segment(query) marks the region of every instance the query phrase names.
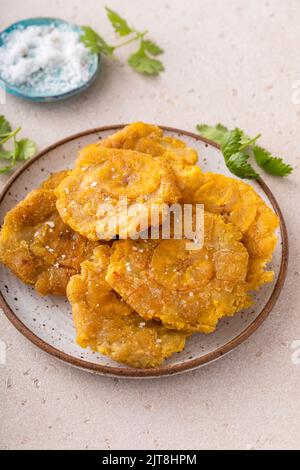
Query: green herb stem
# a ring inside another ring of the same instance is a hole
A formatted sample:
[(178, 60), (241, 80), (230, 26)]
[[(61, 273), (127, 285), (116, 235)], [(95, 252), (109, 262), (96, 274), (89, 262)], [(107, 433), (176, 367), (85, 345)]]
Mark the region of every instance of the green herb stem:
[(261, 137), (261, 133), (258, 134), (253, 138), (249, 140), (243, 144), (241, 145), (240, 150), (240, 151), (244, 150), (248, 147), (254, 145), (259, 138)]
[(115, 50), (128, 45), (140, 39), (144, 39), (143, 38), (148, 32), (146, 29), (145, 31), (141, 33), (138, 32), (137, 31), (135, 36), (120, 44), (115, 46), (114, 47)]
[(6, 142), (12, 138), (16, 138), (14, 137), (21, 131), (21, 127), (18, 127), (16, 130), (6, 135), (7, 136), (3, 138), (0, 142), (0, 146), (5, 144)]

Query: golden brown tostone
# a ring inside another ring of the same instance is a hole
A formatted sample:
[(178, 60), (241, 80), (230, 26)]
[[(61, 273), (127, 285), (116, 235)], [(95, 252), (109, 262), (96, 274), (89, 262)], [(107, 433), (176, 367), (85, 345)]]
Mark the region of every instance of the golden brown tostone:
[(33, 191), (22, 201), (6, 215), (0, 235), (0, 261), (6, 265), (25, 283), (34, 285), (37, 292), (43, 295), (51, 294), (60, 295), (65, 295), (66, 286), (71, 276), (78, 272), (81, 264), (92, 252), (96, 245), (74, 232), (66, 225), (62, 221), (56, 209), (56, 198), (53, 189), (67, 176), (68, 172), (60, 172), (52, 176), (37, 189)]
[(107, 283), (105, 279), (109, 262), (110, 246), (99, 246), (95, 250), (91, 259), (83, 263), (80, 274), (72, 277), (68, 285), (67, 292), (68, 298), (72, 306), (74, 321), (77, 333), (77, 341), (80, 346), (85, 347), (89, 346), (94, 350), (108, 356), (117, 361), (139, 368), (157, 367), (174, 352), (179, 352), (184, 348), (186, 336), (183, 332), (171, 331), (164, 328), (159, 321), (146, 321), (127, 305)]
[(79, 155), (79, 159), (84, 158), (88, 155), (93, 154), (100, 147), (133, 150), (147, 154), (153, 157), (163, 157), (172, 168), (176, 176), (181, 193), (181, 202), (191, 202), (191, 198), (201, 182), (202, 178), (202, 171), (197, 165), (198, 155), (196, 151), (188, 146), (181, 140), (168, 136), (164, 135), (162, 130), (157, 126), (140, 122), (136, 122), (127, 126), (96, 144), (93, 144), (84, 148)]
[(186, 246), (187, 240), (131, 240), (119, 241), (114, 243), (106, 280), (124, 299), (127, 303), (146, 319), (160, 319), (166, 327), (185, 331), (210, 333), (214, 331), (219, 319), (225, 316), (230, 316), (242, 309), (250, 306), (252, 302), (248, 294), (250, 287), (246, 281), (248, 266), (248, 252), (240, 241), (242, 236), (233, 224), (225, 223), (222, 216), (209, 213), (205, 213), (205, 236), (203, 249), (189, 250)]
[(274, 275), (273, 271), (266, 271), (266, 265), (272, 259), (272, 255), (276, 246), (277, 238), (275, 231), (279, 223), (278, 217), (266, 204), (251, 186), (240, 180), (213, 173), (207, 173), (203, 175), (203, 183), (196, 192), (194, 196), (194, 202), (204, 204), (206, 210), (213, 213), (222, 214), (226, 221), (233, 223), (240, 230), (243, 235), (242, 241), (249, 253), (249, 267), (247, 276), (247, 280), (250, 284), (252, 289), (257, 289), (264, 284), (273, 280)]
[[(57, 200), (57, 208), (63, 220), (74, 230), (93, 241), (104, 239), (108, 240), (112, 239), (117, 235), (124, 237), (134, 235), (140, 227), (146, 230), (150, 224), (151, 210), (155, 210), (157, 206), (176, 203), (181, 196), (173, 171), (163, 158), (154, 159), (148, 155), (129, 150), (111, 149), (98, 147), (97, 150), (80, 157), (75, 168), (67, 178), (63, 180), (56, 190)], [(115, 216), (109, 211), (108, 207), (116, 208)], [(126, 198), (126, 208), (122, 204), (120, 198)], [(158, 217), (158, 225), (162, 219)]]

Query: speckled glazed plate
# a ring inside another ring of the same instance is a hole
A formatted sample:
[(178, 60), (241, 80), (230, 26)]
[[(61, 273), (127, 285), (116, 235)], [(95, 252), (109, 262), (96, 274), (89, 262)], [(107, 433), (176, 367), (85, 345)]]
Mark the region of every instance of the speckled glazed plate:
[[(75, 342), (75, 332), (72, 321), (71, 309), (66, 299), (54, 297), (39, 297), (30, 286), (22, 284), (5, 266), (0, 265), (0, 304), (8, 318), (20, 332), (41, 349), (64, 361), (81, 368), (99, 374), (134, 378), (141, 377), (154, 377), (170, 375), (197, 368), (215, 360), (232, 350), (250, 336), (261, 324), (271, 311), (282, 289), (286, 273), (288, 254), (288, 243), (285, 225), (279, 206), (271, 192), (264, 182), (250, 182), (269, 206), (273, 207), (280, 218), (280, 228), (278, 232), (278, 242), (271, 266), (276, 275), (273, 283), (264, 287), (256, 296), (254, 307), (228, 319), (222, 320), (215, 333), (208, 335), (196, 334), (188, 340), (184, 351), (171, 357), (162, 367), (154, 369), (135, 369), (116, 363), (108, 358), (88, 350), (81, 349)], [(90, 130), (70, 137), (51, 146), (28, 162), (12, 176), (0, 196), (0, 218), (1, 224), (6, 213), (46, 178), (49, 174), (72, 166), (78, 150), (88, 144), (105, 137), (123, 126), (117, 125)], [(219, 150), (215, 146), (196, 135), (175, 129), (164, 127), (166, 133), (183, 139), (198, 150), (202, 170), (228, 174)]]

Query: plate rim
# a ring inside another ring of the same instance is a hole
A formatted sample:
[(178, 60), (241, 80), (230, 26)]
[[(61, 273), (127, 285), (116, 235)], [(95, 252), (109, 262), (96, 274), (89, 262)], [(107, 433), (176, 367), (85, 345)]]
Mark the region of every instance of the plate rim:
[[(282, 290), (285, 280), (288, 266), (289, 246), (286, 224), (277, 200), (268, 186), (260, 177), (257, 181), (261, 188), (267, 196), (280, 221), (280, 230), (282, 241), (282, 253), (279, 274), (270, 296), (264, 307), (252, 323), (237, 336), (218, 348), (199, 358), (189, 360), (179, 364), (167, 365), (151, 369), (139, 369), (127, 367), (123, 368), (92, 363), (70, 355), (52, 346), (32, 332), (18, 317), (6, 301), (0, 288), (0, 306), (8, 319), (19, 332), (39, 348), (51, 355), (69, 364), (84, 370), (104, 375), (127, 378), (153, 378), (177, 374), (195, 369), (213, 362), (234, 349), (250, 337), (259, 327), (268, 316), (275, 305)], [(82, 137), (107, 131), (116, 131), (129, 124), (113, 124), (86, 130), (64, 138), (47, 147), (27, 162), (14, 173), (10, 177), (0, 193), (0, 206), (12, 185), (23, 172), (36, 161), (51, 151), (67, 143)], [(220, 149), (219, 145), (195, 133), (172, 127), (159, 125), (163, 130), (175, 133), (181, 136), (186, 136), (216, 148)]]

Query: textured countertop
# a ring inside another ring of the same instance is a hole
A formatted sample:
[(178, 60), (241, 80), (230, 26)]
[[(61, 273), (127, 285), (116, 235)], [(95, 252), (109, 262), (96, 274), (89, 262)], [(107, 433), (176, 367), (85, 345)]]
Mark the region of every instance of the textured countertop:
[[(174, 377), (147, 381), (118, 380), (92, 375), (59, 362), (30, 343), (15, 330), (4, 315), (0, 312), (0, 338), (7, 346), (7, 364), (0, 368), (0, 449), (86, 449), (193, 449), (212, 448), (225, 449), (300, 448), (300, 365), (292, 358), (294, 342), (300, 340), (299, 253), (300, 214), (297, 205), (299, 199), (300, 123), (300, 101), (296, 87), (300, 84), (299, 48), (300, 40), (300, 2), (296, 0), (156, 0), (84, 0), (13, 0), (1, 2), (0, 30), (21, 18), (32, 16), (57, 16), (82, 24), (88, 24), (102, 31), (105, 37), (113, 39), (111, 28), (105, 17), (103, 5), (107, 4), (126, 16), (134, 25), (150, 29), (151, 35), (167, 51), (163, 57), (167, 72), (154, 79), (141, 77), (118, 62), (105, 61), (102, 74), (90, 90), (75, 99), (55, 104), (32, 104), (7, 96), (5, 104), (0, 104), (0, 114), (5, 114), (14, 125), (22, 124), (24, 134), (36, 139), (40, 149), (66, 136), (88, 128), (109, 124), (141, 120), (173, 126), (193, 131), (197, 122), (222, 122), (230, 127), (237, 125), (252, 134), (263, 133), (262, 143), (277, 154), (284, 155), (295, 168), (293, 175), (285, 180), (267, 177), (267, 182), (281, 205), (288, 226), (291, 254), (287, 282), (276, 307), (266, 321), (249, 340), (223, 359), (197, 371)], [(1, 177), (1, 186), (7, 178)]]

